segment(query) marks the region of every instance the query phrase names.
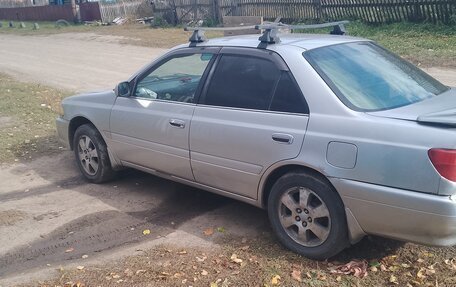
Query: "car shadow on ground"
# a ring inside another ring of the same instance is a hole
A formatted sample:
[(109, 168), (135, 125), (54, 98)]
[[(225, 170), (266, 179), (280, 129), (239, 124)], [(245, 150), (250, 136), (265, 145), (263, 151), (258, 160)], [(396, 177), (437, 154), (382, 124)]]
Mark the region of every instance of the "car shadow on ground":
[[(44, 234), (26, 246), (19, 247), (0, 258), (0, 276), (11, 274), (51, 264), (79, 258), (83, 255), (112, 250), (130, 244), (162, 238), (166, 238), (176, 231), (190, 235), (180, 239), (180, 244), (187, 244), (192, 238), (219, 243), (233, 244), (219, 238), (227, 235), (238, 243), (243, 238), (255, 238), (261, 244), (263, 240), (277, 245), (269, 225), (266, 212), (258, 208), (224, 197), (157, 177), (136, 170), (123, 170), (114, 181), (99, 185), (87, 183), (79, 173), (71, 152), (64, 152), (49, 158), (41, 158), (22, 167), (13, 172), (22, 173), (28, 169), (48, 180), (49, 184), (31, 188), (28, 193), (13, 191), (1, 194), (0, 201), (19, 200), (24, 197), (37, 196), (68, 190), (88, 196), (110, 207), (109, 210), (93, 210), (92, 213), (73, 218), (48, 234)], [(357, 244), (347, 249), (333, 259), (339, 261), (348, 261), (352, 259), (370, 259), (382, 257), (395, 252), (402, 245), (396, 241), (366, 238)], [(204, 229), (221, 227), (227, 234), (216, 234), (210, 237), (204, 234)], [(261, 256), (271, 256), (270, 250), (260, 249)], [(152, 236), (145, 236), (142, 232), (150, 229)]]

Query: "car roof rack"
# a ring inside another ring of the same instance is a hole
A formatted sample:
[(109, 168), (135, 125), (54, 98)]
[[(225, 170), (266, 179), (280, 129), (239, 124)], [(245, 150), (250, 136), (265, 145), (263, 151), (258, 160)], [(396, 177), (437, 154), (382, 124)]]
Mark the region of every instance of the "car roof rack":
[(336, 35), (346, 35), (345, 24), (349, 24), (349, 21), (345, 20), (343, 21), (331, 22), (319, 24), (299, 25), (290, 25), (279, 22), (270, 22), (263, 24), (250, 26), (228, 27), (185, 27), (184, 31), (193, 31), (193, 33), (189, 39), (190, 43), (190, 46), (196, 46), (197, 43), (205, 42), (207, 39), (204, 34), (205, 31), (236, 31), (253, 29), (260, 30), (264, 30), (263, 34), (259, 38), (260, 43), (257, 48), (266, 48), (268, 44), (273, 44), (280, 43), (280, 39), (278, 35), (279, 29), (297, 30), (314, 29), (333, 27), (333, 29), (329, 34)]

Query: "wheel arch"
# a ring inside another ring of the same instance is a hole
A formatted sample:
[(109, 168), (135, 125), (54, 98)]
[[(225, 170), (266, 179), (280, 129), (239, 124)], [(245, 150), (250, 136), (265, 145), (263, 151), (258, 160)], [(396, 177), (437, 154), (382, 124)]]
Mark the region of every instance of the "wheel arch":
[(331, 183), (324, 174), (315, 169), (311, 167), (300, 164), (294, 163), (281, 164), (282, 165), (270, 168), (266, 173), (264, 177), (260, 183), (259, 196), (260, 204), (264, 209), (267, 205), (268, 197), (272, 187), (277, 180), (286, 173), (300, 171), (317, 177), (324, 181), (329, 185), (337, 192), (337, 191)]
[(73, 147), (74, 136), (76, 129), (81, 126), (85, 124), (90, 124), (92, 125), (99, 131), (95, 126), (92, 121), (83, 116), (77, 116), (73, 118), (70, 121), (68, 129), (68, 138), (70, 149), (71, 150), (73, 150), (74, 146)]

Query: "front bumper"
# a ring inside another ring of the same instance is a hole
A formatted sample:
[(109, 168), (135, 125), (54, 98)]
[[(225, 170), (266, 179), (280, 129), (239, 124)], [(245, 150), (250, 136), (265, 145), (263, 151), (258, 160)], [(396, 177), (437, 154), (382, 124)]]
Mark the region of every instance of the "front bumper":
[(59, 118), (56, 118), (56, 123), (58, 138), (60, 143), (66, 147), (64, 148), (70, 148), (69, 139), (69, 130), (68, 132), (69, 126), (69, 121), (61, 117), (57, 117)]
[(441, 196), (410, 191), (337, 178), (329, 179), (341, 196), (346, 208), (350, 210), (360, 227), (367, 234), (377, 235), (405, 241), (438, 246), (449, 246), (456, 245), (456, 202), (448, 196)]

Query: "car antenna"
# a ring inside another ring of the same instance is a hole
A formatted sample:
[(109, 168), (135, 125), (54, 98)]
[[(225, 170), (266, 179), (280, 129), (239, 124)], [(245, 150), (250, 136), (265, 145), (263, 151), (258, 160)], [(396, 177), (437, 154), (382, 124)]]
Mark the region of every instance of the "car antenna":
[(350, 23), (347, 20), (317, 24), (301, 25), (290, 25), (279, 22), (277, 20), (274, 22), (269, 22), (269, 23), (251, 26), (229, 27), (185, 27), (184, 31), (193, 31), (193, 33), (189, 39), (191, 47), (196, 45), (198, 43), (205, 42), (207, 39), (204, 34), (205, 31), (235, 31), (252, 29), (263, 30), (263, 34), (259, 38), (260, 43), (257, 47), (263, 49), (267, 47), (267, 45), (280, 43), (280, 38), (278, 35), (279, 29), (297, 30), (314, 29), (333, 27), (333, 29), (329, 34), (336, 35), (346, 35), (345, 24)]

